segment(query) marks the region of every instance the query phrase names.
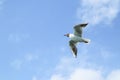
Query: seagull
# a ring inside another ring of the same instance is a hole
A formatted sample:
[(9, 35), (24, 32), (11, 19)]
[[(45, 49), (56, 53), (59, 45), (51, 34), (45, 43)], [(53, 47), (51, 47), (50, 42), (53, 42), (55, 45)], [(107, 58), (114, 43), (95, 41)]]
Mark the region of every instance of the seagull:
[(70, 38), (69, 45), (72, 51), (74, 57), (77, 58), (77, 49), (76, 44), (80, 42), (89, 43), (90, 41), (90, 40), (82, 37), (82, 34), (83, 30), (81, 30), (89, 24), (87, 23), (84, 23), (76, 25), (74, 27), (74, 34), (68, 33), (63, 36), (66, 36)]

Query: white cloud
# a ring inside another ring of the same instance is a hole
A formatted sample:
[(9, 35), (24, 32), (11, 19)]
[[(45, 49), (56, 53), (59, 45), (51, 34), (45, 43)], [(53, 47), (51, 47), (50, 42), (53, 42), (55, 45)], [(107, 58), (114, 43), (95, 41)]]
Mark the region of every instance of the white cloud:
[(120, 6), (119, 7), (120, 3), (120, 0), (81, 0), (80, 3), (80, 5), (78, 9), (77, 10), (77, 15), (78, 19), (82, 22), (88, 22), (93, 25), (101, 23), (109, 23), (113, 20), (115, 19), (113, 18), (116, 18), (120, 10), (119, 8)]
[(63, 77), (60, 75), (53, 75), (51, 78), (51, 80), (65, 80), (64, 77)]
[(87, 69), (77, 69), (70, 75), (70, 79), (68, 80), (81, 80), (79, 79), (84, 80), (103, 80), (100, 72), (95, 70)]
[(104, 75), (98, 70), (88, 69), (84, 69), (79, 68), (75, 69), (72, 73), (69, 74), (71, 75), (64, 76), (62, 75), (61, 77), (61, 74), (56, 74), (51, 77), (51, 80), (120, 80), (120, 75), (119, 77), (120, 73), (120, 70), (117, 70), (113, 71), (106, 76), (108, 77), (104, 77)]
[(120, 80), (120, 70), (115, 70), (111, 72), (108, 76), (106, 80)]
[(72, 62), (70, 61), (74, 59), (66, 58), (63, 60), (62, 60), (61, 64), (57, 66), (56, 71), (57, 72), (53, 72), (55, 73), (51, 76), (50, 80), (120, 80), (120, 75), (119, 77), (120, 73), (120, 69), (116, 70), (110, 70), (113, 72), (108, 73), (106, 77), (104, 74), (104, 69), (98, 68), (99, 69), (90, 68), (92, 67), (87, 68), (89, 67), (85, 68), (87, 67), (82, 67), (79, 65), (74, 65), (74, 61)]

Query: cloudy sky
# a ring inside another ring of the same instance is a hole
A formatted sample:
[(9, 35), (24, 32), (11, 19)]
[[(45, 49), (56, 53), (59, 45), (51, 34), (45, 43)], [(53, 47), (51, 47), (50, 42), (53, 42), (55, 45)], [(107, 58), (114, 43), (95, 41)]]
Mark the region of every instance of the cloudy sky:
[[(119, 59), (120, 53), (120, 35), (119, 37), (120, 31), (120, 0), (74, 0), (76, 1), (70, 0), (14, 0), (0, 0), (0, 58), (0, 80), (120, 80), (120, 57)], [(90, 24), (84, 29), (83, 37), (91, 39), (91, 43), (87, 45), (82, 43), (78, 45), (78, 58), (73, 57), (68, 44), (69, 39), (63, 36), (64, 34), (73, 32), (73, 25), (80, 23), (87, 22)]]

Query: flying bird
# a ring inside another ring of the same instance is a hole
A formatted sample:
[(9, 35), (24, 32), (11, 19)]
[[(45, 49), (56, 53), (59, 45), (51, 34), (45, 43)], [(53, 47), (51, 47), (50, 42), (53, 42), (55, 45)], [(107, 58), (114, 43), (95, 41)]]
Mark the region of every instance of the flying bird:
[(72, 51), (74, 57), (77, 58), (77, 49), (76, 44), (80, 42), (89, 43), (90, 41), (90, 40), (82, 37), (82, 34), (83, 30), (81, 30), (89, 24), (87, 23), (84, 23), (76, 25), (74, 27), (74, 33), (72, 34), (70, 33), (63, 35), (66, 36), (70, 38), (69, 45)]

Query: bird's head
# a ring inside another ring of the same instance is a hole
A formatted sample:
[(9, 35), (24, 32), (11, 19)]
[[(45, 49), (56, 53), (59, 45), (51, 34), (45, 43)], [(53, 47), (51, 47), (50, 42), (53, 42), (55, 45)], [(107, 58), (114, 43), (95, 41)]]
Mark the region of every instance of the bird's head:
[(63, 36), (65, 36), (69, 37), (70, 34), (68, 33)]

